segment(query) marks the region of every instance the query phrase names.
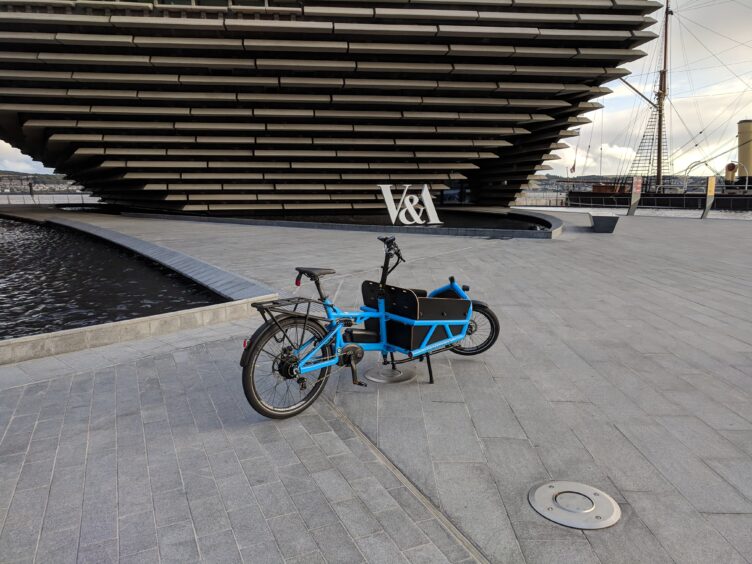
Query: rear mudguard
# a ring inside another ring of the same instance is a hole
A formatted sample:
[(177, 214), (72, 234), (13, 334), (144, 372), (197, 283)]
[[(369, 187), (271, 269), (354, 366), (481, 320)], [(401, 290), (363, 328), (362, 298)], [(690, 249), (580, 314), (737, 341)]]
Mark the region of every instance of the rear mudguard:
[(243, 352), (239, 363), (241, 367), (245, 368), (248, 364), (250, 360), (251, 349), (252, 347), (250, 339)]
[[(266, 321), (261, 324), (247, 341), (239, 363), (241, 367), (245, 368), (248, 364), (250, 360), (250, 357), (253, 344), (258, 341), (264, 331), (273, 324), (273, 321)], [(281, 315), (279, 319), (284, 318)]]
[(250, 357), (253, 344), (258, 340), (263, 332), (269, 327), (268, 322), (266, 322), (261, 324), (253, 334), (247, 341), (244, 349), (239, 363), (241, 367), (245, 368), (250, 361)]

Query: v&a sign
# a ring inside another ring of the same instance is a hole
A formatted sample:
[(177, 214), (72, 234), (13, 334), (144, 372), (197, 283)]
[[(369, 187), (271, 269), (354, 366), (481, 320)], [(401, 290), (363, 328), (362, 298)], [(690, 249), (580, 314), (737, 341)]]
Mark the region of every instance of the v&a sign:
[(389, 216), (393, 224), (397, 224), (398, 220), (402, 225), (436, 225), (444, 223), (439, 218), (434, 205), (430, 192), (429, 186), (424, 184), (419, 195), (415, 194), (407, 194), (412, 185), (406, 183), (399, 201), (395, 206), (395, 200), (392, 194), (392, 185), (380, 185)]

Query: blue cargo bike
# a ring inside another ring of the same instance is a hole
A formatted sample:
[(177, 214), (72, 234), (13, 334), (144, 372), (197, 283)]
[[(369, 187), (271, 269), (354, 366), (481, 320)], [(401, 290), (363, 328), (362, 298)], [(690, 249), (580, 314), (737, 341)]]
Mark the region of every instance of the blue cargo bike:
[(498, 340), (499, 320), (487, 305), (468, 297), (469, 286), (460, 286), (451, 276), (448, 284), (429, 293), (423, 290), (403, 288), (387, 285), (387, 277), (404, 259), (394, 237), (378, 237), (384, 243), (385, 255), (380, 282), (364, 281), (362, 285), (363, 306), (356, 312), (341, 311), (324, 293), (320, 284), (320, 277), (336, 273), (333, 269), (297, 267), (296, 286), (305, 277), (314, 283), (320, 299), (292, 297), (253, 304), (265, 321), (245, 344), (240, 364), (243, 368), (243, 385), (246, 398), (254, 409), (268, 418), (286, 418), (299, 414), (313, 403), (321, 393), (334, 366), (350, 367), (353, 385), (366, 386), (358, 377), (357, 365), (368, 351), (379, 351), (384, 366), (426, 360), (430, 383), (434, 383), (430, 356), (447, 350), (461, 355), (475, 355), (487, 350)]

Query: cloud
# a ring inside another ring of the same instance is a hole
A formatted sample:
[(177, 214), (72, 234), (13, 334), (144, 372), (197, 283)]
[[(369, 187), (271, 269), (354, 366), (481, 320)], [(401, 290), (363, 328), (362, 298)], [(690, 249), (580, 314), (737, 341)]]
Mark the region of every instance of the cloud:
[(55, 170), (47, 168), (41, 163), (24, 154), (19, 150), (5, 142), (0, 140), (0, 170), (34, 173), (51, 173)]
[[(555, 162), (554, 169), (551, 173), (563, 176), (575, 176), (601, 174), (608, 174), (627, 173), (629, 165), (635, 157), (634, 148), (616, 145), (605, 144), (601, 146), (591, 146), (590, 154), (582, 146), (578, 151), (575, 147), (555, 152), (563, 160)], [(576, 154), (576, 169), (574, 175), (569, 171), (575, 163)]]
[[(752, 6), (748, 2), (715, 2), (699, 3), (688, 0), (673, 0), (672, 5), (675, 15), (672, 19), (669, 84), (669, 103), (667, 107), (668, 142), (674, 172), (681, 173), (692, 163), (714, 157), (709, 161), (713, 169), (720, 171), (728, 162), (737, 158), (736, 141), (738, 121), (752, 118), (752, 42), (749, 35), (749, 20), (752, 15)], [(629, 167), (650, 115), (650, 106), (618, 80), (607, 85), (614, 93), (597, 100), (606, 106), (606, 110), (587, 114), (594, 123), (580, 128), (581, 139), (574, 138), (567, 141), (571, 148), (556, 153), (563, 159), (552, 164), (554, 174), (565, 175), (574, 162), (577, 145), (577, 174), (597, 172), (603, 147), (603, 174), (617, 174)], [(658, 64), (657, 52), (662, 46), (661, 41), (654, 41), (640, 47), (649, 55), (625, 66), (633, 73), (627, 80), (648, 98), (653, 97), (656, 87)], [(707, 166), (694, 170), (698, 174), (711, 174)], [(663, 19), (660, 11), (653, 14), (656, 19)], [(660, 31), (655, 25), (650, 31)]]

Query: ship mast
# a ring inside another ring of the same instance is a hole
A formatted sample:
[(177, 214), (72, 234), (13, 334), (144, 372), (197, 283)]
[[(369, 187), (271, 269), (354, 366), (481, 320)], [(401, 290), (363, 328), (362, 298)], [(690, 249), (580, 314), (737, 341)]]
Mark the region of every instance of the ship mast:
[(669, 23), (670, 17), (673, 13), (670, 8), (670, 0), (666, 0), (664, 28), (663, 66), (660, 72), (659, 87), (657, 94), (658, 127), (657, 146), (657, 156), (656, 191), (663, 185), (663, 171), (664, 165), (663, 161), (665, 121), (665, 101), (668, 94), (668, 77), (669, 37)]

